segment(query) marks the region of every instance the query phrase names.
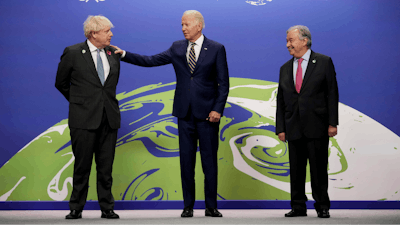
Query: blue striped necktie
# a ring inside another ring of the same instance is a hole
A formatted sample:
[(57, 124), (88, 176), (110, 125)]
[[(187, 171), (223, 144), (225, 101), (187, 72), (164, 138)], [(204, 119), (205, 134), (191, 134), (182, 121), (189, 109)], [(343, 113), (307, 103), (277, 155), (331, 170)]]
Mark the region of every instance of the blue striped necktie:
[(100, 56), (100, 49), (97, 49), (97, 69), (98, 75), (100, 79), (102, 85), (104, 86), (105, 79), (104, 76), (104, 69), (101, 57)]
[(196, 57), (195, 53), (194, 48), (195, 43), (192, 43), (191, 50), (190, 50), (188, 63), (190, 70), (190, 71), (192, 74), (194, 70), (196, 65)]

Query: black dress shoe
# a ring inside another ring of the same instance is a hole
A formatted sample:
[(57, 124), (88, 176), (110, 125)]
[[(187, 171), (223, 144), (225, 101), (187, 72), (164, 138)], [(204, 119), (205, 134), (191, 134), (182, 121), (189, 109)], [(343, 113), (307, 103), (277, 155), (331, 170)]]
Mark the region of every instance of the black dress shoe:
[(67, 214), (65, 218), (68, 219), (77, 219), (82, 218), (82, 211), (80, 210), (71, 210), (71, 211), (68, 215)]
[(101, 218), (114, 219), (119, 219), (119, 215), (117, 214), (112, 210), (104, 210), (106, 211), (102, 211)]
[(216, 209), (218, 208), (206, 208), (205, 211), (205, 216), (218, 217), (222, 217), (222, 214)]
[(307, 216), (306, 211), (294, 210), (293, 208), (291, 211), (285, 214), (285, 217), (296, 217), (303, 216)]
[(330, 218), (329, 210), (327, 209), (321, 209), (321, 210), (317, 212), (319, 218)]
[(187, 207), (185, 207), (181, 215), (181, 217), (193, 217), (193, 208)]

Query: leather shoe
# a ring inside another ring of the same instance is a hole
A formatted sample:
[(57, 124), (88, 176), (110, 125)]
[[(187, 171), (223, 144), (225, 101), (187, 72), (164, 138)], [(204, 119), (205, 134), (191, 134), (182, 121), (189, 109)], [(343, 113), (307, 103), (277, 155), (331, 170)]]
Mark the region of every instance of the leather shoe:
[(185, 207), (181, 215), (181, 217), (193, 217), (193, 208), (187, 207)]
[(119, 219), (119, 215), (117, 214), (112, 210), (104, 210), (106, 211), (102, 211), (101, 218), (114, 219)]
[(321, 209), (321, 210), (317, 212), (319, 218), (330, 218), (329, 210), (327, 209)]
[(205, 211), (205, 216), (218, 217), (222, 217), (222, 214), (216, 209), (218, 208), (206, 208)]
[(71, 212), (67, 215), (66, 215), (65, 219), (77, 219), (82, 218), (82, 211), (80, 210), (71, 210)]
[(294, 210), (293, 208), (291, 211), (285, 214), (285, 217), (296, 217), (303, 216), (307, 216), (306, 211)]

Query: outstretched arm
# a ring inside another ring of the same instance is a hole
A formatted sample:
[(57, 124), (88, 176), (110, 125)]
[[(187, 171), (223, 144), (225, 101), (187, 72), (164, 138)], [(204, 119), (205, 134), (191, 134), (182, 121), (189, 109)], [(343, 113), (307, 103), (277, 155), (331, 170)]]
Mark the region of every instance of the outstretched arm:
[(121, 60), (124, 62), (130, 63), (136, 65), (146, 67), (152, 67), (164, 65), (171, 63), (171, 54), (170, 49), (167, 50), (161, 53), (151, 56), (146, 56), (128, 52), (123, 50), (117, 46), (111, 45), (110, 46), (116, 49), (115, 54), (121, 54)]

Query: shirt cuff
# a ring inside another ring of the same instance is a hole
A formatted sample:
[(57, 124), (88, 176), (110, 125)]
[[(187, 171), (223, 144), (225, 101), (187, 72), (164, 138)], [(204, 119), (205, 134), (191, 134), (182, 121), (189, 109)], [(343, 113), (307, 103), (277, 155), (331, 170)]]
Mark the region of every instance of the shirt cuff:
[(123, 52), (121, 56), (121, 58), (124, 58), (126, 54), (126, 51), (124, 49)]

